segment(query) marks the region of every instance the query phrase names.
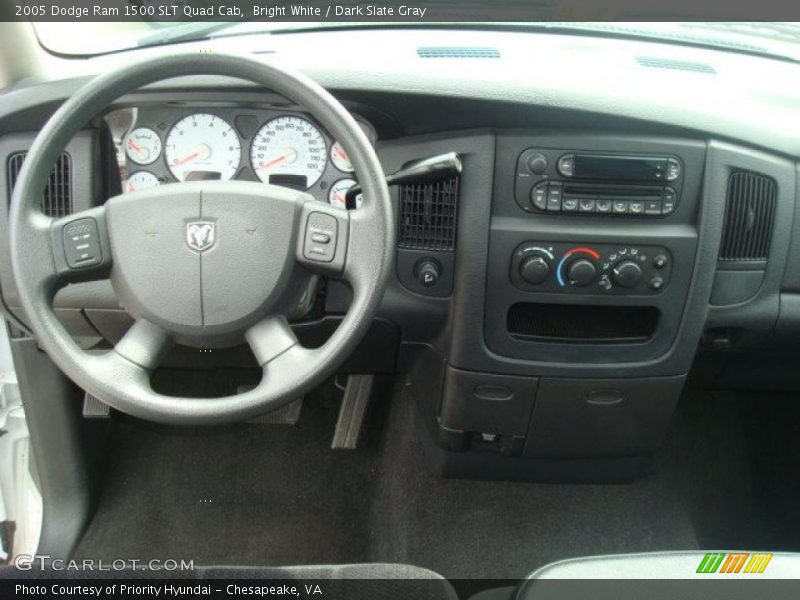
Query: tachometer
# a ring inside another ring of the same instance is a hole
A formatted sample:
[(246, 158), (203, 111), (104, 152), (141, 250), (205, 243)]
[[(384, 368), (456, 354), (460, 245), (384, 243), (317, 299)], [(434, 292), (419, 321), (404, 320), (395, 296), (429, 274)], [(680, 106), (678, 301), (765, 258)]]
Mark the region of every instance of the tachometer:
[(251, 164), (257, 176), (263, 182), (308, 189), (318, 181), (325, 169), (327, 162), (327, 150), (325, 140), (319, 129), (307, 120), (294, 116), (286, 116), (273, 119), (261, 127), (254, 137), (251, 149)]
[(141, 127), (135, 129), (128, 134), (125, 140), (124, 145), (126, 153), (130, 160), (138, 164), (145, 165), (152, 163), (158, 158), (161, 152), (162, 148), (161, 140), (158, 134), (150, 128)]
[(198, 172), (199, 178), (211, 179), (216, 178), (229, 181), (236, 174), (241, 160), (241, 146), (238, 136), (231, 126), (218, 116), (205, 113), (197, 113), (183, 118), (174, 125), (166, 140), (165, 147), (165, 155), (168, 167), (178, 181), (185, 181), (191, 173)]

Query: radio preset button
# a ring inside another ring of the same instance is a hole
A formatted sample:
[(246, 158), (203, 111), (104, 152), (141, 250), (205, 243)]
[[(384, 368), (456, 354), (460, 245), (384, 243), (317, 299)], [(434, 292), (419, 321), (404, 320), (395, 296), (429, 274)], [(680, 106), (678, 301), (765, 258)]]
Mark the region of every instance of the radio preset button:
[(616, 214), (626, 214), (628, 211), (628, 202), (623, 200), (614, 200), (613, 203), (613, 212)]
[(644, 203), (637, 201), (631, 201), (629, 204), (629, 214), (644, 214)]
[(562, 211), (567, 212), (577, 212), (579, 205), (579, 200), (575, 198), (564, 198), (562, 205)]
[(610, 213), (612, 210), (612, 200), (602, 200), (598, 199), (595, 203), (595, 208), (597, 213)]
[(580, 199), (579, 204), (579, 211), (583, 213), (591, 213), (595, 212), (596, 203), (595, 199)]

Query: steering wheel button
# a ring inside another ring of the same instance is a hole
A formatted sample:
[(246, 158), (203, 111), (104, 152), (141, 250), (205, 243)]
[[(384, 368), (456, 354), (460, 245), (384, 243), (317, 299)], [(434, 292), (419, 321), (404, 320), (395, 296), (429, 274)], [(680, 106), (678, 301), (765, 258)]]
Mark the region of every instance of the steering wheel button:
[(338, 229), (338, 224), (336, 218), (331, 215), (319, 212), (314, 212), (309, 215), (306, 227), (306, 234), (304, 246), (304, 255), (307, 259), (318, 262), (332, 262), (335, 254)]
[(63, 236), (65, 256), (68, 266), (73, 269), (84, 268), (97, 265), (102, 262), (102, 254), (99, 241), (99, 234), (97, 222), (92, 218), (82, 218), (67, 224), (63, 230)]

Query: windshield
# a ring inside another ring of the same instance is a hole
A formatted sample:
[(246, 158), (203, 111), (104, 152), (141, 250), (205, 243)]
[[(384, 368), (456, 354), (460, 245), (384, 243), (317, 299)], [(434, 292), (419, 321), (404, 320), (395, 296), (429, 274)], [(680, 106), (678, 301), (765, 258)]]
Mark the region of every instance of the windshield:
[(423, 26), (431, 27), (528, 30), (537, 31), (594, 33), (614, 36), (648, 38), (680, 43), (706, 46), (800, 60), (800, 23), (792, 22), (662, 22), (658, 23), (626, 22), (603, 23), (595, 22), (433, 23), (325, 22), (206, 22), (157, 23), (153, 22), (78, 22), (60, 23), (40, 22), (34, 23), (40, 42), (48, 51), (63, 55), (82, 56), (121, 51), (134, 48), (229, 36), (337, 28), (363, 28)]

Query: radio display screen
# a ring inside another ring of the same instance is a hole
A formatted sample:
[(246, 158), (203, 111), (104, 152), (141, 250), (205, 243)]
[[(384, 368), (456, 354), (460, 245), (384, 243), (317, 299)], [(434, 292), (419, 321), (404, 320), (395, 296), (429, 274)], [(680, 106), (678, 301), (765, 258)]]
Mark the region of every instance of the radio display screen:
[(667, 158), (651, 157), (633, 157), (586, 155), (575, 155), (574, 176), (579, 178), (613, 180), (659, 181), (664, 179), (667, 163)]

